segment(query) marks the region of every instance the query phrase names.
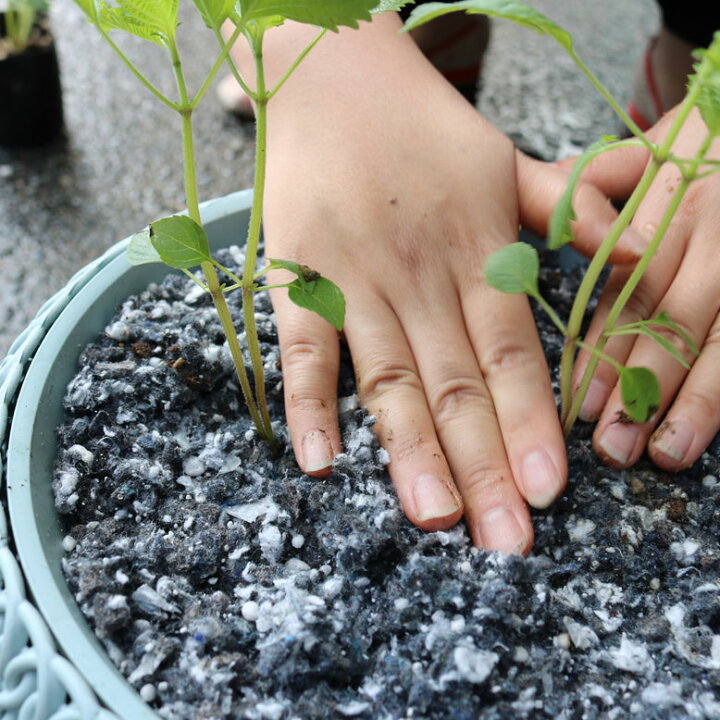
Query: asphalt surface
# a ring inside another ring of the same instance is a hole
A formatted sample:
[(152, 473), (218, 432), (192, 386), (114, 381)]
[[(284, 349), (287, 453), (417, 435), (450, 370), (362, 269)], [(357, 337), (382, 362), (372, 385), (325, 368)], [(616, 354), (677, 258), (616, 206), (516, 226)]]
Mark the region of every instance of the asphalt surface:
[[(70, 0), (55, 0), (51, 14), (61, 65), (67, 133), (60, 141), (41, 149), (18, 151), (0, 147), (0, 358), (46, 299), (63, 286), (78, 268), (153, 219), (183, 208), (182, 171), (174, 115), (143, 91)], [(480, 111), (524, 148), (549, 159), (573, 153), (603, 133), (618, 131), (618, 124), (602, 100), (553, 41), (505, 22), (494, 22), (490, 49), (486, 57)], [(658, 12), (653, 0), (636, 0), (632, 4), (615, 0), (535, 0), (530, 3), (573, 33), (578, 54), (624, 103), (629, 97), (634, 70), (648, 38), (658, 27)], [(251, 186), (254, 151), (253, 123), (241, 123), (224, 112), (213, 94), (196, 115), (199, 187), (202, 200)], [(199, 82), (215, 45), (211, 36), (185, 50), (199, 61), (190, 82)], [(127, 50), (149, 66), (158, 65), (156, 48), (130, 42)], [(185, 25), (197, 23), (185, 14)]]

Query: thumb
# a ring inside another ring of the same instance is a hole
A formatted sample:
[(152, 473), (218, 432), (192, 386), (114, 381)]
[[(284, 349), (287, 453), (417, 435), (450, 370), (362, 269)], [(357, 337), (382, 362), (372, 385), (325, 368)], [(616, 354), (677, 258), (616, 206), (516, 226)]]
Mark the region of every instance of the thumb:
[[(626, 191), (630, 192), (639, 178), (643, 165), (637, 175), (622, 177), (626, 171), (615, 168), (607, 162), (595, 166), (597, 161), (615, 153), (605, 153), (591, 163), (574, 193), (573, 206), (577, 218), (572, 224), (575, 249), (589, 257), (596, 252), (617, 216), (617, 212), (607, 197), (620, 197)], [(546, 236), (553, 210), (567, 187), (568, 176), (573, 160), (552, 164), (535, 160), (518, 152), (516, 162), (520, 221), (523, 226), (542, 237)], [(610, 257), (610, 263), (623, 264), (636, 262), (647, 246), (647, 242), (633, 227), (628, 227), (621, 236)], [(589, 178), (597, 179), (598, 185), (593, 184)]]

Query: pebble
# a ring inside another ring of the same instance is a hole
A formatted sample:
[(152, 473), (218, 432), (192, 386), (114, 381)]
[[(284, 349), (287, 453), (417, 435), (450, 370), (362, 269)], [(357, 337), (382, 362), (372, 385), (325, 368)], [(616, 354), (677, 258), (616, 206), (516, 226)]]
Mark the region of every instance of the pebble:
[(257, 602), (253, 601), (247, 601), (242, 605), (241, 612), (243, 618), (249, 622), (256, 622), (258, 618), (259, 614), (259, 606)]
[(70, 535), (66, 535), (63, 539), (62, 546), (65, 551), (69, 553), (73, 551), (77, 545), (77, 541)]
[(151, 683), (146, 683), (140, 690), (140, 696), (144, 701), (148, 703), (152, 703), (156, 699), (157, 695), (157, 691), (155, 686)]

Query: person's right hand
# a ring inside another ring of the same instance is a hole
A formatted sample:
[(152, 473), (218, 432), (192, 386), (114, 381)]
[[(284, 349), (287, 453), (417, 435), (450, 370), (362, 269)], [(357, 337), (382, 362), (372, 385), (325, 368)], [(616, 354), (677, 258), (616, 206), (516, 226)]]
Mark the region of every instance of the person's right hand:
[[(547, 369), (526, 297), (503, 295), (485, 285), (482, 264), (489, 253), (518, 237), (517, 172), (529, 171), (538, 182), (557, 179), (555, 198), (563, 191), (564, 174), (549, 167), (541, 173), (526, 157), (518, 160), (510, 141), (491, 126), (430, 66), (407, 36), (397, 36), (398, 20), (389, 14), (358, 31), (344, 31), (324, 39), (270, 104), (267, 196), (264, 217), (267, 256), (307, 263), (340, 286), (347, 300), (345, 336), (352, 355), (362, 404), (377, 418), (375, 429), (390, 458), (389, 471), (408, 519), (426, 530), (447, 529), (464, 514), (474, 542), (483, 548), (526, 553), (533, 543), (533, 529), (526, 503), (545, 508), (560, 493), (566, 481), (565, 450)], [(341, 446), (336, 409), (336, 383), (339, 361), (338, 333), (318, 317), (293, 305), (282, 290), (272, 293), (281, 345), (288, 422), (298, 463), (308, 474), (325, 475)], [(314, 34), (308, 27), (281, 28), (268, 48), (269, 66), (277, 75)], [(589, 191), (587, 204), (600, 224), (608, 225), (614, 213), (598, 191)]]

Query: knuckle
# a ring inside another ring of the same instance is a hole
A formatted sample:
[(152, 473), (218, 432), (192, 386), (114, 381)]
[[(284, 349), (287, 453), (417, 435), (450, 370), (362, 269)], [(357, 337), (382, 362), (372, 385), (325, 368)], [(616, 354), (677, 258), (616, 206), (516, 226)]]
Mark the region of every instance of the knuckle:
[(683, 390), (679, 398), (680, 402), (688, 408), (691, 416), (697, 418), (703, 418), (713, 422), (720, 416), (720, 396), (716, 393), (709, 393), (699, 389), (695, 389), (691, 387)]
[(428, 446), (428, 440), (424, 438), (419, 432), (413, 432), (409, 434), (392, 438), (392, 446), (389, 451), (392, 461), (401, 463), (406, 460), (412, 458)]
[(509, 469), (501, 467), (487, 459), (475, 461), (464, 473), (463, 486), (463, 495), (482, 505), (492, 504), (506, 495), (510, 473)]
[(493, 403), (483, 382), (478, 378), (458, 376), (440, 382), (429, 394), (429, 401), (432, 413), (439, 423), (456, 417), (466, 412), (470, 407), (474, 410), (480, 409), (485, 411), (494, 412)]
[(480, 359), (480, 366), (483, 376), (488, 377), (509, 373), (514, 374), (517, 370), (537, 369), (544, 373), (544, 368), (540, 366), (540, 361), (529, 349), (526, 345), (508, 340), (495, 345), (484, 353)]
[(318, 371), (329, 369), (329, 360), (327, 350), (325, 347), (313, 340), (303, 339), (293, 339), (283, 343), (282, 349), (282, 361), (283, 369), (291, 372), (301, 368), (318, 368)]
[(422, 384), (416, 373), (410, 368), (402, 364), (398, 364), (391, 361), (383, 361), (381, 362), (373, 363), (370, 369), (366, 370), (361, 374), (357, 372), (359, 390), (365, 404), (372, 405), (390, 392), (403, 388), (422, 393)]
[(621, 315), (619, 323), (632, 322), (649, 318), (655, 306), (655, 303), (651, 296), (649, 288), (640, 283), (627, 301)]

